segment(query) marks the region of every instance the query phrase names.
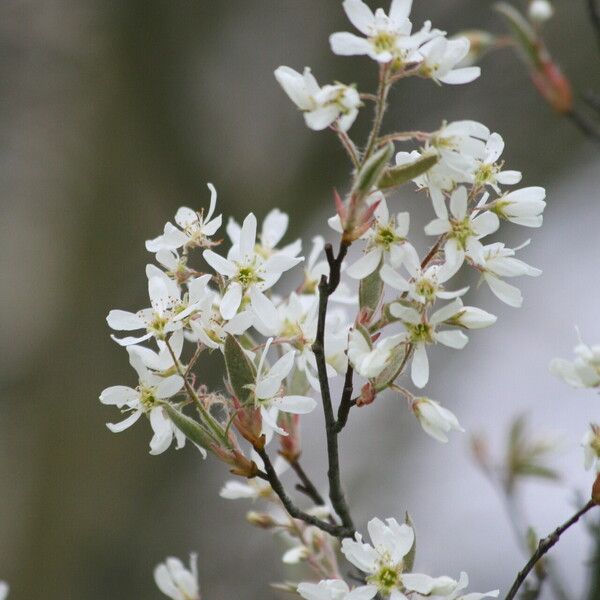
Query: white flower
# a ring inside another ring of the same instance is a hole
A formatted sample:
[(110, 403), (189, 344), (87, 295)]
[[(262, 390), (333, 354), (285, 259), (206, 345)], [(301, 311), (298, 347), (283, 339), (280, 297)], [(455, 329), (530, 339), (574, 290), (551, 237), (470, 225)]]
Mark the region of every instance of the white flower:
[(519, 225), (530, 227), (541, 227), (543, 220), (542, 214), (546, 205), (544, 199), (546, 195), (545, 189), (541, 187), (527, 187), (507, 193), (493, 203), (491, 210), (500, 217)]
[(357, 372), (364, 377), (371, 379), (376, 377), (384, 370), (390, 359), (395, 348), (400, 344), (406, 341), (406, 336), (402, 334), (380, 339), (373, 347), (369, 334), (362, 328), (356, 327), (350, 332), (348, 348), (348, 358), (355, 370)]
[(373, 518), (367, 525), (372, 544), (364, 543), (361, 534), (355, 533), (355, 539), (345, 538), (342, 542), (342, 552), (349, 561), (360, 570), (367, 574), (367, 583), (376, 586), (377, 590), (385, 597), (389, 596), (390, 600), (406, 600), (405, 592), (415, 591), (420, 593), (424, 586), (431, 587), (432, 578), (425, 575), (409, 573), (403, 573), (405, 557), (410, 551), (414, 543), (414, 533), (412, 528), (405, 524), (399, 525), (394, 518), (386, 519), (386, 524), (377, 518)]
[(237, 313), (243, 298), (247, 295), (250, 299), (252, 308), (261, 319), (267, 323), (276, 318), (276, 309), (272, 302), (262, 293), (274, 285), (282, 274), (303, 260), (303, 258), (297, 258), (278, 253), (265, 260), (256, 250), (256, 228), (257, 224), (255, 216), (251, 213), (245, 218), (240, 232), (239, 245), (233, 245), (226, 259), (209, 249), (203, 251), (203, 257), (215, 271), (226, 278), (226, 290), (221, 301), (220, 312), (225, 319), (229, 320)]
[[(277, 248), (277, 246), (284, 236), (287, 231), (289, 223), (289, 216), (277, 208), (273, 208), (266, 216), (263, 221), (260, 232), (257, 236), (257, 242), (255, 245), (255, 251), (265, 259), (267, 259), (276, 254), (280, 253), (287, 256), (295, 257), (301, 252), (301, 240), (299, 239), (281, 248)], [(239, 247), (242, 229), (242, 227), (230, 216), (226, 229), (229, 238), (233, 247)]]
[(9, 586), (6, 582), (2, 581), (0, 581), (0, 600), (5, 600), (8, 596), (9, 590)]
[(340, 32), (330, 35), (330, 43), (332, 50), (335, 54), (347, 56), (352, 55), (366, 55), (380, 63), (388, 63), (395, 60), (395, 66), (418, 60), (420, 56), (414, 51), (424, 42), (443, 33), (437, 30), (431, 31), (430, 23), (426, 23), (421, 31), (411, 36), (412, 25), (408, 17), (412, 6), (412, 0), (392, 0), (388, 16), (380, 7), (375, 13), (361, 0), (344, 0), (343, 7), (350, 21), (366, 38), (360, 37), (348, 32)]
[(389, 309), (391, 314), (402, 321), (407, 333), (403, 334), (405, 340), (413, 346), (414, 353), (411, 365), (411, 377), (415, 386), (422, 388), (426, 385), (429, 379), (429, 364), (426, 349), (426, 345), (438, 342), (446, 346), (457, 349), (462, 349), (468, 341), (467, 335), (457, 330), (437, 331), (438, 325), (450, 319), (462, 309), (462, 302), (458, 298), (436, 311), (428, 319), (425, 313), (421, 314), (412, 307), (408, 307), (396, 302), (390, 305)]
[(554, 9), (549, 0), (532, 0), (529, 5), (528, 12), (529, 17), (534, 23), (541, 24), (550, 19), (554, 13)]
[(152, 240), (146, 241), (146, 250), (156, 253), (161, 250), (174, 250), (181, 247), (185, 249), (212, 245), (209, 238), (214, 235), (221, 225), (222, 221), (222, 214), (212, 219), (216, 205), (217, 193), (213, 184), (207, 183), (211, 193), (210, 207), (206, 215), (202, 212), (196, 212), (186, 207), (180, 207), (176, 213), (175, 220), (180, 229), (169, 222), (165, 225), (163, 234)]
[(367, 242), (363, 256), (346, 269), (346, 274), (355, 279), (363, 279), (377, 270), (384, 259), (388, 257), (391, 264), (397, 268), (401, 266), (406, 250), (411, 246), (406, 239), (409, 228), (409, 212), (400, 212), (395, 216), (390, 216), (386, 200), (381, 192), (372, 193), (367, 201), (369, 205), (379, 202), (373, 214), (374, 220), (372, 225), (361, 238)]
[(461, 265), (466, 255), (477, 264), (484, 264), (484, 248), (479, 240), (483, 237), (492, 233), (499, 228), (499, 220), (497, 215), (489, 211), (484, 212), (475, 216), (475, 212), (467, 216), (468, 202), (467, 190), (462, 185), (452, 193), (450, 200), (450, 216), (444, 203), (434, 204), (437, 217), (425, 227), (425, 233), (429, 235), (446, 235), (446, 242), (444, 248), (447, 261), (453, 265)]
[(113, 386), (105, 389), (101, 394), (99, 399), (103, 404), (115, 406), (123, 411), (131, 413), (126, 419), (116, 424), (107, 423), (107, 427), (114, 433), (121, 432), (133, 425), (144, 413), (148, 416), (154, 434), (150, 443), (150, 453), (154, 455), (164, 452), (171, 444), (175, 437), (178, 449), (185, 445), (185, 435), (172, 423), (162, 405), (164, 401), (178, 393), (184, 386), (183, 378), (178, 375), (163, 377), (149, 370), (144, 362), (145, 353), (139, 351), (138, 347), (129, 347), (130, 363), (139, 375), (139, 385), (135, 389), (125, 386)]
[[(514, 257), (516, 249), (506, 248), (503, 243), (495, 243), (483, 247), (484, 260), (482, 265), (477, 267), (482, 273), (484, 279), (496, 297), (510, 306), (519, 308), (522, 304), (523, 300), (520, 290), (514, 286), (503, 281), (500, 277), (512, 277), (524, 275), (533, 276), (539, 276), (541, 271)], [(528, 242), (519, 247), (524, 247)]]
[(446, 291), (443, 284), (451, 278), (461, 266), (457, 263), (453, 264), (447, 263), (431, 265), (423, 271), (418, 256), (413, 247), (406, 249), (404, 263), (412, 279), (407, 280), (388, 265), (384, 265), (380, 272), (381, 279), (396, 290), (408, 293), (408, 297), (420, 303), (426, 304), (434, 302), (436, 298), (445, 299), (453, 299), (469, 291), (467, 287), (454, 291)]
[(455, 415), (450, 411), (441, 406), (438, 402), (425, 397), (415, 398), (411, 405), (412, 410), (419, 421), (424, 431), (433, 438), (445, 444), (448, 440), (447, 433), (452, 430), (464, 432)]
[(497, 162), (503, 152), (505, 145), (502, 137), (497, 133), (492, 133), (486, 142), (484, 159), (480, 160), (475, 176), (475, 183), (481, 186), (489, 185), (498, 193), (500, 193), (499, 185), (513, 185), (519, 183), (522, 176), (519, 171), (509, 170), (502, 171), (502, 164)]
[(396, 161), (397, 165), (408, 164), (425, 155), (433, 153), (438, 154), (439, 162), (425, 173), (414, 180), (418, 187), (428, 189), (434, 205), (444, 203), (444, 192), (451, 192), (459, 183), (474, 183), (474, 174), (479, 162), (485, 158), (485, 145), (490, 135), (489, 129), (484, 125), (475, 121), (466, 120), (448, 123), (444, 123), (440, 130), (433, 134), (422, 151), (401, 152), (396, 155)]
[(481, 72), (480, 68), (474, 66), (455, 68), (469, 53), (470, 43), (468, 39), (463, 37), (457, 39), (449, 40), (444, 37), (437, 37), (424, 44), (419, 50), (419, 54), (423, 57), (419, 72), (421, 76), (430, 78), (439, 83), (454, 84), (462, 84), (471, 82), (480, 76)]
[(280, 66), (275, 72), (275, 77), (290, 98), (304, 114), (305, 121), (308, 127), (314, 130), (321, 130), (327, 128), (339, 118), (339, 127), (346, 132), (357, 118), (359, 108), (362, 104), (358, 93), (355, 88), (341, 84), (327, 85), (320, 87), (311, 72), (310, 68), (305, 67), (303, 75), (287, 66)]
[(589, 346), (581, 341), (574, 349), (576, 356), (573, 362), (562, 359), (553, 359), (549, 366), (552, 373), (560, 377), (575, 388), (595, 388), (600, 386), (600, 345)]
[(111, 310), (107, 317), (107, 322), (112, 329), (123, 331), (133, 331), (145, 328), (146, 334), (136, 337), (116, 338), (113, 334), (112, 339), (123, 346), (127, 346), (139, 343), (153, 337), (159, 340), (164, 339), (170, 333), (183, 327), (183, 320), (199, 308), (209, 291), (207, 286), (211, 275), (205, 275), (188, 282), (188, 294), (182, 300), (180, 287), (162, 271), (153, 265), (147, 265), (146, 270), (151, 307), (134, 313), (121, 310)]
[(592, 424), (582, 439), (581, 444), (584, 450), (584, 462), (586, 470), (589, 470), (594, 467), (600, 473), (600, 428), (598, 425)]
[(164, 563), (160, 563), (154, 570), (154, 578), (157, 586), (161, 592), (173, 600), (200, 600), (200, 594), (197, 569), (197, 555), (193, 552), (190, 556), (190, 565), (189, 569), (184, 566), (180, 559), (173, 557), (168, 557)]
[(288, 395), (284, 394), (283, 382), (291, 371), (294, 365), (295, 350), (291, 350), (277, 360), (271, 368), (264, 372), (266, 357), (273, 339), (269, 338), (260, 358), (253, 390), (256, 405), (260, 410), (263, 422), (263, 434), (273, 430), (281, 435), (288, 435), (285, 431), (277, 425), (277, 416), (279, 411), (295, 414), (307, 414), (315, 408), (316, 402), (313, 398), (299, 395)]
[(332, 579), (334, 580), (322, 580), (317, 584), (304, 582), (299, 584), (297, 590), (300, 595), (307, 600), (371, 600), (377, 593), (377, 587), (369, 585), (357, 587), (351, 591), (345, 581)]

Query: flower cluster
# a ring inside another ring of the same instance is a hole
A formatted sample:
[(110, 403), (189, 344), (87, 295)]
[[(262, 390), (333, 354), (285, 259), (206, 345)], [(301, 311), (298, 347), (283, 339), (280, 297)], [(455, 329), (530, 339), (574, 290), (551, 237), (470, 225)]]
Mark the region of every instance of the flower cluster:
[[(339, 480), (337, 438), (354, 408), (369, 406), (387, 389), (404, 398), (426, 434), (443, 443), (451, 431), (463, 431), (456, 416), (438, 402), (407, 388), (425, 388), (430, 378), (428, 351), (435, 344), (461, 350), (469, 340), (465, 332), (492, 326), (496, 316), (465, 301), (469, 288), (458, 279), (468, 270), (480, 277), (500, 300), (514, 307), (522, 305), (521, 291), (504, 279), (522, 275), (537, 276), (541, 272), (515, 257), (517, 251), (491, 239), (504, 220), (525, 227), (541, 226), (545, 194), (542, 187), (507, 188), (521, 182), (521, 172), (504, 169), (502, 137), (475, 121), (444, 122), (435, 132), (380, 133), (389, 91), (398, 80), (414, 76), (450, 84), (468, 83), (479, 76), (479, 68), (458, 66), (470, 50), (467, 38), (451, 39), (427, 22), (414, 33), (410, 19), (411, 0), (393, 0), (388, 15), (381, 8), (374, 12), (360, 0), (345, 0), (343, 6), (351, 22), (364, 37), (349, 33), (334, 33), (329, 40), (336, 55), (367, 55), (376, 62), (380, 78), (377, 93), (360, 93), (355, 87), (337, 83), (320, 87), (308, 66), (302, 74), (280, 66), (274, 76), (302, 112), (309, 129), (333, 129), (353, 165), (353, 180), (345, 197), (334, 192), (335, 215), (328, 222), (338, 239), (338, 252), (318, 234), (308, 248), (300, 239), (284, 243), (289, 219), (280, 209), (272, 209), (261, 222), (250, 212), (240, 225), (230, 218), (225, 228), (226, 242), (218, 236), (224, 220), (217, 210), (217, 192), (212, 183), (207, 211), (180, 207), (158, 236), (145, 243), (154, 260), (145, 266), (150, 306), (137, 311), (111, 310), (106, 318), (116, 342), (126, 350), (138, 383), (105, 388), (99, 400), (124, 412), (125, 420), (107, 425), (112, 432), (121, 432), (146, 416), (153, 432), (149, 452), (158, 454), (188, 442), (225, 463), (239, 479), (228, 481), (221, 491), (222, 498), (266, 501), (268, 510), (248, 513), (249, 523), (281, 533), (288, 543), (284, 563), (307, 562), (317, 580), (284, 587), (309, 600), (389, 598), (400, 600), (408, 594), (461, 598), (468, 581), (464, 574), (457, 580), (412, 572), (415, 548), (412, 524), (372, 519), (368, 526), (371, 543), (366, 543), (354, 528)], [(330, 502), (318, 491), (300, 465), (302, 416), (322, 406), (328, 446)], [(172, 557), (154, 571), (157, 585), (171, 599), (199, 599), (194, 555), (189, 569)], [(419, 241), (408, 210), (393, 209), (393, 190), (410, 182), (431, 199), (432, 218)], [(375, 123), (363, 148), (353, 141), (347, 132), (367, 100), (375, 103)], [(339, 540), (343, 556), (363, 573), (366, 584), (351, 588), (338, 569)], [(210, 390), (208, 373), (200, 369), (210, 353), (223, 361), (224, 385)], [(282, 480), (293, 472), (300, 479), (296, 489), (312, 500), (312, 508), (300, 510), (286, 492)], [(344, 390), (335, 414), (332, 398), (337, 381)], [(296, 282), (291, 294), (278, 285), (283, 276)], [(423, 241), (432, 243), (422, 256), (417, 251)], [(498, 595), (492, 592), (465, 596), (472, 599)], [(399, 150), (396, 144), (412, 142), (412, 149)], [(349, 247), (358, 247), (362, 254), (358, 258)], [(275, 445), (279, 458), (269, 459)]]

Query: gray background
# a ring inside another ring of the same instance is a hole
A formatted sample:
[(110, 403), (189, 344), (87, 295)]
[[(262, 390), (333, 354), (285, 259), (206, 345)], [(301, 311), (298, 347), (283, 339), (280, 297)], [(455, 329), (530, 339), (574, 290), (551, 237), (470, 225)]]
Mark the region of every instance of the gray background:
[[(286, 576), (270, 536), (245, 525), (246, 504), (220, 501), (217, 492), (228, 473), (212, 459), (202, 463), (192, 450), (152, 457), (147, 452), (149, 430), (142, 424), (117, 437), (103, 426), (115, 414), (99, 405), (96, 397), (105, 386), (132, 381), (125, 354), (109, 338), (104, 316), (111, 307), (134, 308), (145, 305), (144, 240), (157, 234), (179, 205), (201, 206), (207, 201), (206, 180), (216, 183), (222, 213), (240, 218), (252, 208), (261, 218), (273, 204), (292, 214), (292, 236), (324, 230), (331, 188), (346, 186), (349, 168), (332, 136), (310, 132), (271, 76), (277, 65), (311, 66), (320, 81), (356, 81), (363, 90), (373, 85), (375, 71), (369, 59), (333, 57), (328, 50), (327, 34), (350, 27), (337, 0), (186, 1), (6, 0), (0, 4), (0, 232), (1, 295), (0, 496), (0, 577), (11, 581), (14, 598), (110, 600), (160, 597), (150, 577), (153, 566), (166, 555), (198, 550), (203, 591), (209, 599), (276, 597), (266, 584)], [(508, 421), (519, 411), (530, 411), (535, 427), (562, 433), (566, 448), (559, 462), (567, 486), (532, 484), (524, 492), (529, 520), (544, 532), (572, 512), (572, 489), (585, 490), (592, 478), (582, 470), (578, 439), (599, 405), (595, 393), (575, 393), (546, 372), (550, 357), (570, 355), (576, 322), (590, 342), (598, 341), (599, 164), (597, 149), (541, 101), (514, 55), (504, 51), (484, 61), (482, 78), (468, 86), (438, 88), (424, 80), (398, 86), (386, 124), (390, 129), (434, 129), (442, 119), (479, 119), (506, 137), (508, 166), (525, 172), (524, 183), (546, 185), (549, 199), (545, 226), (522, 256), (545, 271), (543, 278), (521, 282), (527, 301), (520, 311), (502, 306), (483, 286), (472, 301), (501, 316), (496, 328), (473, 334), (467, 350), (435, 352), (436, 374), (427, 392), (455, 411), (468, 431), (485, 430), (498, 450)], [(456, 435), (443, 447), (423, 435), (402, 402), (392, 396), (353, 414), (341, 445), (348, 492), (361, 526), (372, 516), (413, 515), (419, 538), (418, 569), (436, 574), (468, 571), (477, 589), (506, 588), (523, 561), (497, 498), (468, 456), (468, 436)], [(560, 0), (546, 36), (579, 90), (600, 89), (600, 57), (582, 0)], [(503, 28), (485, 0), (415, 0), (414, 23), (429, 18), (448, 31), (477, 27)], [(584, 588), (587, 536), (582, 529), (568, 535), (556, 553), (564, 580), (576, 596)], [(319, 414), (307, 420), (307, 465), (322, 478), (324, 470)], [(501, 239), (520, 244), (531, 232), (508, 226)], [(406, 191), (394, 206), (419, 210), (419, 198)], [(360, 139), (368, 123), (366, 116), (351, 132)]]

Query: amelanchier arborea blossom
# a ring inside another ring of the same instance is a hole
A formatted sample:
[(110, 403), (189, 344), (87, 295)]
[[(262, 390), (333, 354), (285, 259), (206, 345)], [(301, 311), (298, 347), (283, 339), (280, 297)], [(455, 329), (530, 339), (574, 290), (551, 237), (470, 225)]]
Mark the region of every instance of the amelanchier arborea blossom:
[[(428, 348), (435, 344), (461, 350), (469, 340), (464, 332), (494, 325), (496, 316), (468, 302), (469, 287), (459, 275), (469, 271), (486, 282), (499, 299), (513, 307), (522, 305), (521, 290), (503, 280), (522, 275), (537, 276), (541, 272), (515, 257), (517, 251), (500, 242), (503, 223), (532, 228), (541, 226), (546, 194), (541, 187), (511, 188), (521, 181), (521, 172), (504, 169), (502, 137), (482, 124), (468, 119), (438, 124), (433, 131), (381, 132), (390, 89), (400, 80), (418, 76), (438, 84), (468, 84), (480, 76), (480, 68), (460, 66), (471, 48), (467, 37), (450, 38), (427, 22), (415, 31), (410, 19), (411, 0), (393, 0), (388, 10), (373, 10), (360, 0), (345, 0), (342, 7), (358, 33), (335, 33), (329, 38), (332, 51), (341, 56), (364, 55), (374, 60), (379, 82), (375, 93), (337, 82), (320, 86), (308, 66), (301, 73), (286, 65), (275, 69), (275, 77), (312, 130), (329, 130), (338, 138), (353, 167), (352, 180), (344, 195), (335, 190), (330, 226), (334, 231), (337, 250), (320, 235), (311, 235), (311, 244), (286, 239), (289, 217), (275, 207), (260, 222), (252, 212), (239, 224), (230, 218), (224, 230), (214, 185), (207, 207), (196, 210), (183, 206), (145, 246), (153, 258), (146, 267), (149, 306), (136, 311), (110, 310), (106, 322), (117, 334), (112, 337), (126, 351), (137, 376), (135, 384), (107, 387), (100, 396), (101, 403), (120, 409), (125, 418), (107, 427), (118, 433), (146, 417), (152, 429), (151, 454), (161, 453), (188, 440), (200, 450), (224, 462), (236, 477), (221, 489), (223, 499), (245, 499), (265, 504), (248, 513), (248, 523), (279, 533), (286, 544), (283, 564), (304, 563), (311, 580), (276, 585), (309, 600), (367, 600), (376, 596), (396, 600), (426, 596), (475, 600), (498, 593), (464, 594), (468, 579), (464, 572), (458, 579), (415, 572), (415, 534), (411, 520), (373, 519), (368, 523), (369, 543), (357, 532), (341, 481), (338, 440), (349, 418), (356, 419), (386, 391), (403, 398), (425, 433), (444, 443), (449, 433), (463, 431), (456, 416), (438, 402), (408, 388), (424, 388), (435, 374), (429, 371)], [(300, 463), (302, 451), (301, 425), (305, 414), (323, 410), (327, 451), (328, 493), (318, 490)], [(154, 570), (159, 590), (174, 600), (195, 600), (200, 597), (194, 554), (189, 567), (172, 557)], [(573, 383), (589, 386), (600, 384), (593, 349), (581, 350), (578, 364), (556, 367)], [(411, 202), (400, 204), (393, 192), (404, 183), (420, 191), (417, 203), (429, 197), (431, 219), (422, 232), (410, 222)], [(351, 126), (372, 101), (376, 115), (365, 143), (350, 138)], [(304, 509), (285, 479), (297, 476), (296, 491), (312, 504)], [(205, 366), (210, 353), (222, 362), (218, 378)], [(362, 574), (345, 581), (348, 565), (338, 564), (343, 558)], [(585, 442), (590, 453), (599, 443), (591, 438)], [(212, 390), (206, 381), (224, 380)]]

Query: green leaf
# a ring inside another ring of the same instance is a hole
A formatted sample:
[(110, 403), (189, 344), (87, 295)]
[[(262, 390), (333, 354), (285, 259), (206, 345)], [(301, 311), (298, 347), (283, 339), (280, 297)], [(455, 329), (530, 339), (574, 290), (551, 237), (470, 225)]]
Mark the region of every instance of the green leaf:
[[(405, 556), (403, 560), (404, 568), (405, 571), (410, 572), (413, 570), (416, 553), (416, 531), (415, 533), (415, 538), (412, 546), (408, 553)], [(415, 531), (413, 522), (408, 512), (405, 512), (405, 524), (409, 526)]]
[(224, 354), (229, 383), (239, 401), (243, 404), (251, 399), (251, 391), (247, 386), (255, 383), (256, 371), (253, 363), (238, 342), (233, 336), (228, 334), (224, 346)]
[(196, 421), (183, 413), (168, 403), (164, 403), (163, 407), (167, 412), (170, 419), (183, 434), (192, 442), (196, 445), (204, 449), (210, 449), (216, 441), (209, 432)]
[(505, 2), (499, 2), (494, 5), (494, 9), (503, 16), (509, 27), (513, 35), (514, 40), (517, 42), (524, 60), (531, 66), (535, 66), (539, 64), (539, 48), (538, 37), (531, 25), (523, 15), (515, 8), (511, 5)]
[(425, 173), (435, 165), (439, 160), (438, 154), (428, 154), (411, 163), (388, 168), (383, 173), (379, 180), (378, 185), (381, 189), (390, 189), (401, 185)]
[(360, 309), (369, 309), (369, 316), (376, 311), (383, 295), (384, 284), (379, 275), (379, 265), (376, 270), (370, 275), (360, 281), (359, 288), (359, 303)]
[(389, 162), (395, 150), (393, 143), (391, 142), (372, 154), (361, 168), (357, 176), (354, 191), (358, 196), (363, 197), (370, 192), (373, 187), (377, 186), (382, 173)]
[(406, 345), (402, 344), (393, 349), (391, 359), (383, 371), (372, 381), (376, 392), (379, 392), (387, 388), (401, 373), (401, 369), (403, 368), (406, 354)]

